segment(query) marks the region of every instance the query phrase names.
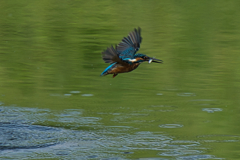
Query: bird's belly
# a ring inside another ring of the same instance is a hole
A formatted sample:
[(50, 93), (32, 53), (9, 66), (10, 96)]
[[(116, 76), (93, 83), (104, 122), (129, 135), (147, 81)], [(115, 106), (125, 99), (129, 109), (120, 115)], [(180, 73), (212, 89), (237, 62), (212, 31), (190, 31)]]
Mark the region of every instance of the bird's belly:
[(138, 64), (133, 64), (131, 65), (123, 66), (119, 65), (114, 68), (110, 71), (109, 70), (110, 75), (112, 72), (112, 74), (129, 72), (135, 69), (140, 65)]

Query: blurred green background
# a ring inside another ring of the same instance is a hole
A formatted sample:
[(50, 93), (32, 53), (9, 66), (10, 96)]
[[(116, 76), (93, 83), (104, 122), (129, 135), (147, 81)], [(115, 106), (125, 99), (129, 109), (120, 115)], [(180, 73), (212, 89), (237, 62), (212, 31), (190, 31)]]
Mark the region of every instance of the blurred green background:
[[(137, 0), (129, 1), (95, 0), (91, 1), (71, 0), (23, 0), (1, 0), (0, 5), (0, 100), (6, 106), (16, 105), (15, 106), (35, 108), (45, 108), (60, 111), (67, 109), (84, 109), (83, 115), (87, 117), (100, 117), (103, 126), (132, 126), (134, 130), (127, 130), (125, 134), (133, 134), (137, 131), (162, 132), (179, 140), (193, 140), (199, 142), (208, 149), (205, 153), (221, 158), (234, 159), (239, 159), (240, 155), (240, 120), (240, 29), (240, 1), (236, 0), (227, 1), (223, 0), (190, 0), (153, 0), (147, 1)], [(101, 52), (111, 45), (118, 44), (123, 37), (138, 26), (141, 27), (143, 40), (139, 52), (163, 60), (164, 64), (143, 63), (133, 72), (121, 74), (114, 78), (110, 76), (100, 77), (101, 72), (107, 67), (101, 57)], [(127, 158), (165, 157), (154, 151), (135, 151)], [(172, 129), (159, 127), (164, 124), (180, 124), (184, 127)], [(37, 123), (48, 126), (60, 126), (57, 122), (50, 124), (48, 119)], [(61, 124), (60, 127), (71, 128), (78, 124), (73, 122), (69, 124)], [(132, 115), (138, 113), (137, 117)]]

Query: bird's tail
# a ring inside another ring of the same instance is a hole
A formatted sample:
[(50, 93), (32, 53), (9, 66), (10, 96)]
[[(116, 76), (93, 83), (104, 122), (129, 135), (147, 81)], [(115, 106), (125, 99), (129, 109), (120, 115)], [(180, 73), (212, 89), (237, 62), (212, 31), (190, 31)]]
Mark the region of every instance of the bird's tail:
[(106, 68), (101, 74), (100, 76), (104, 76), (108, 74), (108, 70), (109, 72), (113, 67), (114, 69), (114, 67), (117, 62), (116, 62), (114, 63), (113, 63)]

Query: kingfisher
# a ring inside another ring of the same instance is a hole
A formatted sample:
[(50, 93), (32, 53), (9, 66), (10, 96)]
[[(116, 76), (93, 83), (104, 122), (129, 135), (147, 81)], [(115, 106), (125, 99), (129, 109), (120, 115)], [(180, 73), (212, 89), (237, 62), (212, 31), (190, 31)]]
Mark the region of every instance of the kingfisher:
[(136, 54), (140, 47), (140, 44), (142, 40), (141, 33), (141, 29), (139, 26), (137, 30), (136, 28), (131, 32), (130, 32), (128, 36), (123, 38), (121, 42), (117, 45), (115, 47), (111, 46), (104, 51), (102, 53), (102, 58), (105, 62), (106, 63), (110, 63), (110, 65), (101, 73), (101, 77), (109, 74), (113, 74), (113, 78), (119, 74), (119, 73), (123, 73), (132, 71), (138, 67), (142, 62), (148, 61), (149, 63), (153, 62), (158, 63), (162, 63), (163, 61), (140, 53)]

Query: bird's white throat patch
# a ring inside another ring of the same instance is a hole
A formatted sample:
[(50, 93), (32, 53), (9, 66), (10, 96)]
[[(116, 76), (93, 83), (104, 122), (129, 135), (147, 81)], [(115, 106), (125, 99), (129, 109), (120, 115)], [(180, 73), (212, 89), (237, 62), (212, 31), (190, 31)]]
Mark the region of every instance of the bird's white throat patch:
[(128, 61), (134, 62), (138, 61), (135, 59), (128, 59)]

